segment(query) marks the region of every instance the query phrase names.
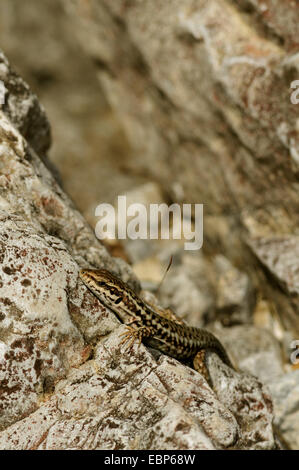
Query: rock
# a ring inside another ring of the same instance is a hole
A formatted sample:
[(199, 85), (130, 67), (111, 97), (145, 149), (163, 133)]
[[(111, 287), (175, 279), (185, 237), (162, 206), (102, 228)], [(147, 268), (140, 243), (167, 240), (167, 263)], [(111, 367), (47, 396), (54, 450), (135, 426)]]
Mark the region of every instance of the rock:
[[(250, 236), (247, 241), (250, 248), (265, 270), (266, 274), (261, 280), (266, 287), (268, 296), (272, 298), (276, 303), (278, 312), (285, 312), (280, 316), (280, 320), (285, 329), (292, 332), (296, 337), (299, 326), (298, 314), (299, 304), (299, 279), (298, 275), (299, 257), (298, 243), (299, 237), (294, 235), (281, 235), (279, 236), (270, 235), (251, 238)], [(271, 281), (268, 286), (266, 279), (270, 277)]]
[(283, 374), (284, 373), (282, 357), (280, 344), (269, 331), (249, 325), (241, 325), (228, 328), (215, 328), (213, 331), (219, 338), (226, 347), (234, 363), (241, 370), (257, 377), (262, 381), (268, 383), (268, 381)]
[(2, 347), (0, 380), (1, 384), (1, 411), (0, 428), (2, 429), (31, 412), (38, 407), (40, 397), (46, 382), (55, 382), (66, 374), (69, 368), (80, 364), (86, 360), (91, 350), (85, 343), (81, 333), (72, 322), (68, 310), (67, 292), (76, 288), (78, 269), (68, 252), (63, 242), (54, 237), (38, 235), (34, 227), (14, 216), (1, 213), (0, 218), (1, 232), (0, 239), (1, 261), (0, 283), (1, 333), (1, 343)]
[[(257, 427), (250, 419), (240, 424), (232, 412), (216, 396), (203, 377), (195, 371), (174, 360), (135, 344), (131, 351), (121, 350), (119, 334), (125, 329), (111, 312), (83, 285), (78, 276), (79, 268), (89, 266), (104, 267), (116, 273), (138, 291), (139, 284), (130, 267), (122, 260), (112, 259), (96, 238), (91, 229), (59, 186), (34, 149), (4, 113), (0, 111), (0, 376), (0, 448), (5, 449), (178, 449), (273, 448), (273, 435), (267, 431), (272, 420), (271, 411), (264, 406), (265, 393), (256, 382), (251, 382), (254, 395), (261, 406), (260, 414), (264, 417), (258, 420), (259, 431), (253, 438), (249, 432)], [(219, 377), (228, 373), (215, 358), (214, 376)], [(234, 400), (232, 383), (231, 407), (237, 409), (241, 394)], [(245, 410), (250, 416), (254, 406), (252, 401)], [(31, 122), (24, 113), (24, 127)]]
[[(131, 206), (135, 204), (141, 204), (146, 211), (146, 214), (143, 220), (145, 230), (144, 237), (135, 239), (131, 235), (125, 238), (124, 243), (130, 259), (135, 266), (138, 263), (142, 263), (144, 259), (155, 253), (159, 245), (159, 241), (150, 238), (151, 220), (150, 215), (150, 206), (153, 204), (157, 206), (164, 205), (166, 208), (166, 204), (161, 191), (159, 185), (153, 182), (148, 182), (148, 183), (132, 188), (128, 191), (124, 192), (121, 196), (126, 198), (124, 202), (127, 210)], [(133, 216), (127, 217), (127, 214), (120, 213), (120, 216), (122, 224), (124, 223), (124, 217), (127, 218), (127, 222), (126, 227), (129, 228), (129, 222), (137, 216), (137, 212), (134, 211)], [(114, 202), (114, 206), (117, 217), (117, 224), (116, 230), (118, 230), (118, 220), (119, 196)], [(152, 277), (149, 274), (149, 278), (144, 279), (148, 280)]]
[(288, 294), (298, 298), (299, 292), (299, 236), (282, 236), (280, 237), (265, 237), (253, 240), (249, 242), (254, 253), (275, 279)]
[(102, 202), (114, 202), (116, 187), (119, 194), (145, 181), (145, 177), (129, 175), (123, 168), (117, 168), (117, 164), (121, 159), (125, 163), (125, 155), (129, 155), (129, 146), (118, 122), (110, 108), (97, 80), (94, 65), (74, 40), (73, 26), (64, 12), (62, 2), (58, 0), (45, 0), (41, 3), (34, 0), (27, 0), (26, 4), (15, 0), (3, 0), (1, 5), (0, 26), (0, 46), (21, 75), (30, 85), (47, 111), (47, 115), (51, 122), (51, 131), (54, 144), (51, 149), (51, 157), (47, 163), (51, 162), (51, 170), (55, 164), (60, 176), (60, 181), (65, 191), (72, 199), (92, 227), (99, 220), (95, 215), (95, 207)]
[[(91, 315), (90, 310), (96, 299), (83, 303), (83, 291), (77, 288), (78, 276), (78, 267), (76, 260), (82, 263), (110, 260), (116, 271), (123, 271), (125, 279), (131, 277), (134, 287), (138, 285), (128, 267), (110, 259), (106, 251), (97, 241), (91, 230), (63, 192), (30, 145), (0, 110), (1, 161), (0, 170), (0, 243), (1, 353), (1, 428), (6, 427), (37, 409), (42, 396), (50, 390), (57, 381), (67, 374), (70, 369), (86, 361), (92, 350), (91, 345), (86, 343), (86, 337), (90, 341), (113, 328), (113, 317), (110, 322), (104, 319), (101, 329), (98, 314)], [(19, 117), (15, 121), (22, 130), (28, 128), (28, 139), (34, 129), (44, 128), (44, 115), (40, 112), (40, 123), (32, 123), (30, 113), (22, 113), (30, 98), (29, 88), (25, 86), (24, 106), (8, 92), (6, 99), (11, 107), (7, 115)], [(10, 67), (6, 60), (5, 67)]]
[(279, 433), (283, 438), (284, 441), (291, 449), (298, 450), (299, 446), (299, 370), (296, 370), (268, 382), (268, 386), (270, 390), (273, 400), (275, 415), (274, 424)]
[(249, 277), (232, 266), (228, 259), (220, 255), (215, 257), (214, 263), (217, 281), (216, 289), (217, 295), (216, 310), (215, 314), (217, 319), (221, 321), (223, 325), (246, 324), (252, 323), (252, 314), (255, 302), (255, 295), (253, 287)]
[[(158, 181), (171, 201), (183, 203), (201, 202), (205, 204), (205, 215), (213, 221), (222, 219), (220, 229), (214, 233), (206, 224), (204, 239), (218, 244), (212, 247), (227, 258), (252, 278), (261, 274), (256, 284), (266, 298), (271, 287), (264, 264), (257, 269), (254, 257), (250, 256), (245, 238), (253, 227), (265, 236), (277, 237), (280, 254), (286, 246), (283, 237), (297, 236), (299, 204), (297, 182), (299, 150), (298, 107), (292, 100), (294, 89), (290, 86), (298, 77), (298, 9), (294, 3), (275, 0), (264, 2), (241, 0), (230, 2), (226, 0), (175, 0), (171, 2), (144, 0), (131, 0), (125, 3), (102, 0), (92, 3), (87, 7), (78, 0), (64, 0), (65, 9), (69, 14), (82, 47), (97, 65), (99, 79), (108, 100), (120, 120), (132, 150), (127, 161), (131, 173), (136, 175), (145, 174), (153, 181)], [(278, 294), (269, 292), (286, 328), (298, 333), (298, 303), (288, 289)]]
[(238, 374), (221, 362), (218, 356), (214, 355), (208, 360), (210, 374), (217, 396), (221, 402), (225, 404), (235, 417), (240, 427), (239, 436), (239, 440), (235, 443), (235, 448), (248, 449), (271, 449), (275, 447), (272, 425), (273, 408), (271, 395), (268, 390), (264, 385), (251, 375), (247, 374)]
[(80, 263), (99, 265), (107, 263), (111, 269), (117, 272), (123, 271), (124, 277), (129, 282), (138, 290), (138, 284), (128, 265), (119, 260), (113, 260), (108, 254), (105, 248), (97, 240), (94, 234), (79, 212), (75, 209), (70, 200), (62, 190), (52, 175), (43, 164), (37, 155), (3, 113), (0, 111), (1, 160), (0, 175), (0, 209), (9, 215), (16, 214), (30, 222), (36, 230), (50, 235), (54, 235), (63, 240), (75, 259)]
[(154, 291), (157, 287), (162, 279), (164, 274), (162, 268), (162, 263), (157, 257), (153, 256), (152, 257), (148, 257), (138, 263), (134, 264), (133, 269), (138, 278), (142, 280), (142, 286), (144, 289), (148, 289), (152, 288)]
[[(248, 396), (245, 409), (237, 411), (239, 416), (243, 415), (243, 423), (239, 424), (229, 409), (219, 401), (201, 376), (173, 359), (162, 356), (156, 361), (143, 346), (135, 346), (131, 352), (120, 351), (119, 336), (123, 326), (96, 347), (94, 360), (89, 361), (73, 371), (67, 379), (58, 383), (55, 392), (49, 400), (42, 404), (37, 411), (0, 433), (0, 447), (7, 449), (162, 449), (170, 450), (181, 449), (218, 449), (244, 445), (245, 438), (247, 448), (273, 448), (273, 438), (271, 431), (271, 412), (266, 401), (266, 396), (251, 379), (251, 391), (247, 391)], [(254, 430), (258, 425), (260, 430), (258, 443), (254, 437)], [(230, 394), (233, 408), (234, 396), (225, 391), (225, 401)], [(251, 413), (260, 418), (254, 423)], [(258, 411), (256, 409), (257, 399), (259, 404)]]
[(44, 110), (37, 98), (31, 91), (29, 87), (11, 68), (7, 59), (1, 51), (0, 54), (0, 79), (4, 84), (5, 93), (4, 98), (4, 103), (1, 107), (3, 111), (10, 121), (19, 131), (35, 151), (41, 158), (45, 157), (51, 143), (50, 130), (50, 126)]
[(203, 326), (206, 315), (215, 307), (215, 295), (213, 290), (211, 266), (207, 259), (200, 253), (195, 256), (189, 255), (180, 250), (180, 259), (179, 259), (176, 265), (171, 267), (158, 291), (159, 299), (164, 307), (169, 307), (174, 310), (179, 317), (184, 319), (188, 323), (195, 326)]
[(175, 260), (162, 284), (159, 289), (159, 299), (165, 307), (169, 306), (181, 317), (195, 326), (202, 326), (207, 323), (219, 321), (225, 326), (243, 323), (248, 324), (252, 323), (252, 315), (255, 302), (255, 292), (249, 276), (235, 268), (224, 256), (217, 255), (212, 261), (202, 253), (189, 255), (181, 249), (176, 255)]
[(252, 10), (256, 12), (256, 20), (259, 20), (279, 37), (283, 37), (285, 41), (284, 45), (286, 49), (291, 51), (297, 43), (297, 40), (299, 31), (297, 17), (296, 3), (288, 3), (284, 0), (283, 1), (275, 0), (265, 3), (254, 0), (237, 0), (237, 3), (241, 8), (250, 12), (250, 5), (252, 6)]

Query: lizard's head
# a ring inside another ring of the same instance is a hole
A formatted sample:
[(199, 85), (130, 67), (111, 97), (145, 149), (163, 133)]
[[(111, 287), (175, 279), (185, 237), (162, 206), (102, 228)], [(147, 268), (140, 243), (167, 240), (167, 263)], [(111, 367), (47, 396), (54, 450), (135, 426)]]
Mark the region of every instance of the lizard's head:
[(90, 286), (96, 287), (101, 286), (105, 286), (111, 282), (115, 282), (116, 278), (108, 271), (104, 269), (84, 269), (80, 270), (80, 277), (85, 284), (89, 287)]
[(120, 303), (123, 299), (125, 295), (129, 288), (127, 285), (108, 271), (104, 269), (99, 269), (95, 270), (91, 269), (81, 269), (80, 272), (80, 277), (88, 289), (95, 295), (105, 304), (109, 307), (115, 309)]

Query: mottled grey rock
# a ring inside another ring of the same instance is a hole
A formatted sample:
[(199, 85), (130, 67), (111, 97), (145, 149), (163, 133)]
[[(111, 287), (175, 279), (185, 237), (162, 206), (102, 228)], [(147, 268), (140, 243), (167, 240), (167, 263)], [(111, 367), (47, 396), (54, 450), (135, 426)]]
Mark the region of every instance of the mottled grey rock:
[(1, 139), (0, 150), (1, 154), (0, 169), (0, 209), (9, 214), (17, 214), (32, 223), (37, 230), (57, 237), (64, 241), (75, 259), (82, 264), (105, 265), (117, 273), (123, 272), (124, 278), (138, 289), (138, 284), (129, 267), (120, 261), (111, 258), (104, 247), (97, 240), (93, 232), (67, 196), (33, 150), (7, 118), (4, 113), (0, 111), (0, 135)]
[[(271, 428), (271, 409), (266, 395), (253, 379), (247, 379), (246, 406), (237, 412), (239, 422), (226, 405), (226, 400), (231, 397), (229, 407), (237, 409), (238, 405), (234, 400), (233, 391), (237, 383), (240, 394), (236, 393), (236, 399), (240, 400), (246, 387), (240, 385), (237, 378), (232, 380), (232, 374), (222, 377), (222, 385), (217, 385), (222, 394), (223, 402), (219, 401), (205, 381), (199, 374), (171, 359), (162, 355), (156, 361), (143, 346), (134, 346), (133, 351), (124, 351), (119, 344), (119, 335), (123, 330), (123, 326), (95, 348), (95, 358), (71, 373), (66, 380), (59, 382), (52, 397), (28, 418), (22, 420), (0, 433), (0, 447), (7, 449), (164, 449), (170, 450), (181, 449), (210, 449), (242, 446), (245, 438), (249, 448), (273, 448), (273, 439)], [(254, 437), (256, 427), (260, 429), (258, 439)], [(219, 372), (219, 364), (215, 367)]]
[(272, 398), (267, 388), (253, 376), (245, 373), (238, 374), (221, 362), (217, 355), (213, 355), (208, 361), (211, 379), (218, 398), (232, 412), (237, 421), (240, 428), (239, 435), (239, 440), (235, 443), (236, 448), (251, 449), (262, 449), (266, 450), (274, 448), (275, 444), (273, 436), (272, 421), (270, 417), (273, 413)]
[(299, 370), (294, 370), (267, 383), (273, 400), (275, 416), (274, 423), (280, 434), (291, 449), (298, 450), (299, 446)]
[(2, 429), (31, 412), (38, 407), (46, 383), (53, 383), (66, 374), (69, 368), (84, 362), (90, 353), (90, 347), (86, 347), (83, 336), (73, 323), (68, 311), (67, 292), (75, 289), (77, 282), (78, 268), (63, 242), (53, 237), (38, 233), (33, 227), (16, 216), (0, 213), (0, 259), (1, 263), (0, 274), (0, 331), (1, 357), (0, 376), (1, 390), (0, 397), (1, 409), (0, 428)]
[(227, 348), (235, 365), (241, 370), (257, 377), (262, 381), (266, 382), (284, 373), (281, 348), (279, 343), (275, 337), (267, 330), (250, 325), (242, 325), (229, 328), (215, 328), (215, 333)]
[[(237, 324), (250, 324), (255, 303), (255, 292), (251, 281), (248, 275), (235, 268), (225, 256), (218, 255), (211, 260), (201, 252), (194, 254), (188, 254), (182, 249), (175, 255), (173, 264), (158, 291), (159, 299), (165, 307), (169, 306), (182, 318), (196, 326), (202, 326), (208, 322), (219, 321), (226, 326)], [(161, 251), (163, 256), (163, 247)]]
[(252, 322), (252, 314), (255, 302), (254, 288), (248, 275), (239, 271), (223, 256), (219, 255), (215, 257), (214, 266), (216, 273), (216, 291), (217, 295), (216, 310), (216, 317), (225, 325), (244, 324)]
[(260, 284), (265, 288), (267, 295), (275, 301), (280, 320), (286, 331), (292, 332), (296, 338), (299, 330), (299, 319), (298, 315), (299, 307), (299, 279), (298, 275), (299, 269), (299, 236), (292, 234), (274, 235), (269, 233), (257, 236), (249, 237), (247, 239), (248, 245), (259, 262), (265, 271), (266, 275), (260, 276)]
[[(284, 38), (284, 45), (286, 49), (292, 51), (297, 45), (297, 41), (299, 33), (298, 16), (298, 12), (296, 2), (289, 2), (286, 0), (273, 0), (266, 2), (262, 2), (258, 0), (237, 0), (236, 3), (240, 5), (245, 11), (252, 11), (248, 8), (251, 4), (253, 10), (256, 11), (255, 19), (262, 22), (266, 26), (277, 36), (277, 39)], [(273, 37), (274, 41), (275, 37)]]
[(41, 157), (45, 157), (51, 143), (50, 126), (44, 110), (37, 98), (32, 92), (27, 84), (12, 69), (7, 59), (0, 50), (0, 79), (4, 84), (5, 91), (4, 98), (4, 102), (1, 108), (10, 120), (12, 124), (16, 127), (32, 147)]
[[(105, 267), (119, 275), (137, 289), (139, 285), (130, 268), (125, 262), (111, 258), (32, 148), (4, 113), (0, 111), (0, 375), (0, 400), (1, 414), (0, 448), (5, 449), (178, 449), (273, 448), (273, 435), (268, 431), (272, 418), (270, 407), (261, 406), (260, 414), (264, 417), (258, 420), (259, 434), (254, 431), (257, 425), (249, 418), (240, 424), (234, 415), (226, 405), (226, 396), (220, 401), (200, 374), (174, 360), (161, 355), (153, 355), (142, 345), (135, 344), (131, 351), (124, 351), (120, 344), (119, 334), (124, 331), (124, 326), (114, 329), (118, 323), (113, 313), (105, 308), (87, 289), (78, 278), (79, 267), (94, 266)], [(225, 388), (232, 387), (231, 403), (235, 403), (233, 394), (236, 372), (233, 376), (215, 362), (215, 375), (224, 379)], [(250, 381), (254, 396), (263, 406), (265, 393), (257, 383)], [(255, 415), (253, 400), (245, 410), (249, 416)]]
[(280, 284), (283, 289), (285, 289), (288, 294), (298, 297), (299, 293), (299, 236), (286, 236), (279, 236), (265, 237), (249, 241), (249, 243), (254, 253), (271, 274)]
[(180, 263), (171, 267), (158, 292), (159, 298), (164, 306), (172, 308), (177, 314), (187, 322), (195, 326), (203, 326), (204, 322), (204, 316), (214, 309), (216, 299), (212, 281), (212, 269), (210, 264), (206, 258), (200, 253), (192, 256), (185, 253), (181, 249), (180, 254)]
[[(220, 231), (210, 236), (211, 230), (206, 226), (205, 240), (211, 241), (209, 251), (221, 253), (242, 271), (242, 266), (254, 276), (264, 272), (264, 267), (260, 266), (258, 272), (253, 258), (249, 256), (244, 236), (251, 229), (263, 236), (297, 236), (299, 205), (297, 180), (299, 156), (298, 106), (291, 102), (292, 81), (298, 79), (298, 35), (299, 11), (295, 2), (272, 0), (265, 2), (254, 0), (240, 0), (233, 2), (226, 0), (132, 0), (128, 2), (103, 0), (90, 2), (87, 9), (79, 0), (64, 0), (64, 5), (69, 13), (82, 46), (98, 66), (98, 77), (109, 102), (121, 121), (132, 150), (127, 164), (133, 174), (146, 174), (151, 179), (159, 182), (172, 201), (204, 203), (207, 216), (227, 227), (226, 232)], [(298, 333), (298, 303), (287, 290), (276, 296), (270, 291), (278, 312), (285, 325)], [(263, 277), (258, 286), (265, 296), (269, 295), (269, 280)]]
[[(1, 364), (1, 429), (27, 415), (38, 407), (42, 396), (52, 390), (54, 384), (73, 367), (87, 360), (91, 352), (91, 345), (86, 342), (86, 337), (91, 342), (113, 328), (113, 316), (110, 321), (103, 317), (102, 329), (98, 316), (101, 308), (93, 315), (91, 309), (95, 302), (94, 298), (85, 300), (83, 291), (77, 288), (78, 272), (78, 262), (82, 264), (94, 263), (105, 264), (105, 259), (116, 272), (123, 272), (124, 278), (134, 281), (132, 285), (138, 286), (129, 268), (110, 259), (106, 251), (97, 241), (91, 230), (63, 192), (30, 145), (8, 119), (7, 115), (0, 111), (0, 227), (0, 291), (1, 305), (0, 318)], [(17, 101), (11, 115), (18, 115), (20, 125), (33, 126), (29, 115), (21, 113), (22, 105)], [(41, 114), (41, 127), (43, 124), (43, 115)]]

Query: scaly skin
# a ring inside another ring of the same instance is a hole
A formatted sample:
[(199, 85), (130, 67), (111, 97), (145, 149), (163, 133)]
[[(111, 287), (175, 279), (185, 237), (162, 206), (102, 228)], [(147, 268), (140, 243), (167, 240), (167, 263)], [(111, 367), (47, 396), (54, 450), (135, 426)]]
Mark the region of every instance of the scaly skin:
[(127, 325), (127, 331), (123, 334), (124, 338), (121, 343), (129, 341), (131, 346), (136, 339), (144, 342), (148, 345), (155, 348), (168, 355), (180, 360), (193, 360), (194, 368), (206, 376), (203, 365), (203, 352), (207, 350), (215, 352), (229, 367), (233, 368), (232, 364), (224, 348), (220, 342), (213, 334), (206, 330), (189, 326), (183, 323), (179, 320), (175, 320), (173, 312), (169, 314), (167, 312), (162, 316), (149, 305), (142, 300), (128, 285), (112, 274), (108, 271), (103, 269), (97, 270), (84, 269), (80, 271), (80, 277), (84, 283), (96, 297), (108, 307), (113, 310), (121, 321)]

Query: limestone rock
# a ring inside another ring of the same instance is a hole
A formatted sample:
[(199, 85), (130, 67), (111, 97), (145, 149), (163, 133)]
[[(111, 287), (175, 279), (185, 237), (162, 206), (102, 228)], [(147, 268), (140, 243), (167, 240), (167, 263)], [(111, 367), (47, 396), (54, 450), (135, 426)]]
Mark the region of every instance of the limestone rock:
[(11, 68), (7, 59), (1, 51), (0, 54), (0, 79), (4, 85), (4, 102), (2, 108), (3, 111), (10, 120), (12, 124), (16, 127), (31, 146), (42, 158), (49, 148), (51, 143), (50, 132), (50, 126), (44, 110), (40, 104), (37, 98), (31, 91), (29, 87)]
[[(269, 397), (252, 378), (247, 379), (247, 391), (245, 392), (244, 377), (239, 382), (236, 375), (232, 386), (232, 374), (228, 373), (224, 383), (218, 385), (224, 401), (230, 399), (229, 408), (217, 398), (200, 375), (172, 359), (161, 355), (156, 361), (143, 346), (135, 346), (131, 352), (121, 351), (119, 344), (119, 334), (123, 331), (122, 327), (96, 346), (94, 359), (73, 370), (66, 379), (58, 383), (54, 394), (40, 405), (39, 409), (26, 418), (11, 426), (0, 434), (0, 447), (8, 449), (164, 449), (170, 450), (181, 449), (218, 449), (231, 447), (264, 448), (269, 449), (274, 446), (271, 424), (272, 413)], [(245, 393), (247, 406), (237, 412), (238, 402)], [(255, 428), (259, 428), (259, 440), (254, 439)], [(233, 394), (234, 387), (239, 388), (239, 393)], [(238, 422), (233, 413), (238, 414)]]
[(299, 394), (299, 370), (291, 372), (268, 383), (269, 388), (273, 399), (275, 414), (275, 418), (274, 423), (284, 440), (291, 449), (299, 449), (299, 404), (298, 400)]
[(281, 347), (279, 343), (275, 337), (267, 330), (250, 325), (241, 325), (228, 328), (215, 328), (215, 333), (219, 338), (227, 347), (231, 355), (232, 360), (238, 367), (242, 371), (252, 374), (265, 383), (272, 379), (282, 375), (284, 372)]
[(216, 286), (217, 299), (216, 308), (216, 315), (217, 319), (221, 320), (224, 325), (245, 324), (251, 323), (252, 319), (252, 313), (255, 302), (255, 295), (253, 286), (251, 280), (247, 274), (236, 269), (224, 256), (219, 255), (215, 258), (214, 263), (217, 281)]
[[(111, 258), (95, 237), (91, 229), (64, 193), (30, 144), (2, 110), (0, 116), (0, 335), (0, 402), (1, 412), (0, 448), (5, 449), (171, 449), (273, 448), (274, 442), (271, 428), (272, 412), (266, 398), (266, 393), (254, 379), (250, 379), (252, 392), (259, 405), (259, 420), (246, 419), (242, 421), (238, 404), (242, 394), (234, 395), (233, 391), (242, 379), (236, 372), (228, 371), (215, 359), (211, 367), (217, 380), (222, 377), (230, 399), (231, 411), (227, 405), (228, 395), (218, 398), (201, 375), (178, 362), (136, 344), (132, 351), (123, 351), (120, 345), (119, 335), (125, 327), (116, 328), (118, 321), (83, 285), (78, 276), (79, 267), (92, 266), (105, 267), (119, 275), (137, 290), (139, 285), (130, 268), (125, 262)], [(251, 400), (246, 408), (246, 415), (255, 416), (254, 407), (256, 402)], [(25, 113), (22, 117), (25, 122), (28, 117)], [(260, 433), (254, 432), (258, 425)]]
[[(259, 236), (275, 236), (283, 251), (286, 242), (279, 237), (298, 235), (298, 215), (299, 211), (298, 184), (299, 145), (298, 104), (294, 104), (292, 83), (298, 79), (298, 35), (299, 11), (296, 2), (273, 0), (262, 2), (255, 0), (240, 0), (233, 2), (226, 0), (135, 0), (125, 1), (95, 0), (85, 4), (78, 0), (64, 0), (79, 41), (97, 66), (99, 79), (109, 103), (121, 121), (132, 150), (127, 163), (133, 174), (146, 174), (151, 179), (159, 182), (172, 201), (205, 203), (205, 216), (227, 230), (212, 230), (208, 225), (203, 239), (212, 241), (212, 248), (228, 258), (235, 266), (246, 266), (246, 272), (256, 278), (257, 272), (255, 261), (248, 253), (247, 243)], [(298, 333), (298, 298), (286, 291), (276, 294), (269, 290), (270, 282), (264, 277), (256, 283), (265, 296), (271, 296), (286, 326)], [(259, 265), (259, 272), (265, 275), (265, 269)], [(244, 242), (244, 235), (249, 235), (249, 241)]]

